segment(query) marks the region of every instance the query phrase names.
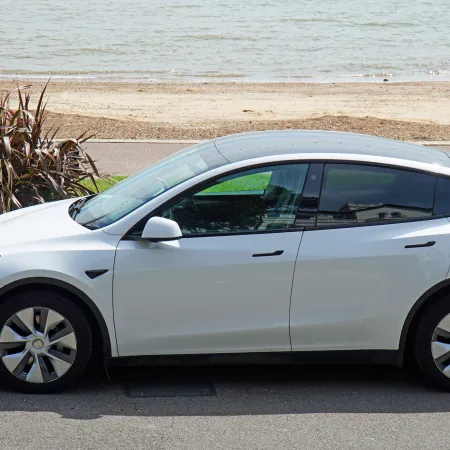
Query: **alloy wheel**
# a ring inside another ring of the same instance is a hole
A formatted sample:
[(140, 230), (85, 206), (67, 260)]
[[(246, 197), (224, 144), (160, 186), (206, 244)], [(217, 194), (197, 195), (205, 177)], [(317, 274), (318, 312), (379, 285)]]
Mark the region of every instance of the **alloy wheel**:
[(30, 307), (13, 314), (6, 322), (0, 332), (0, 358), (9, 372), (21, 380), (31, 383), (48, 383), (56, 380), (65, 374), (71, 367), (75, 361), (77, 350), (77, 340), (73, 327), (66, 318), (54, 310), (43, 307)]
[(432, 342), (431, 346), (432, 354), (434, 360), (437, 366), (442, 373), (448, 377), (450, 377), (450, 314), (448, 314), (440, 321), (435, 330), (433, 334)]

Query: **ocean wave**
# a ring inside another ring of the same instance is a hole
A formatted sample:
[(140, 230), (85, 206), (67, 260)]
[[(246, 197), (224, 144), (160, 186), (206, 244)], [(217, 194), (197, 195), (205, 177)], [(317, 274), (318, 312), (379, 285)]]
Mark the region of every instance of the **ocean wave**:
[(348, 22), (345, 20), (332, 18), (328, 19), (320, 18), (299, 18), (291, 17), (289, 18), (283, 18), (278, 21), (283, 22), (290, 22), (309, 23), (307, 22), (314, 23), (339, 23)]
[(395, 28), (402, 27), (419, 27), (420, 25), (415, 23), (409, 22), (365, 22), (367, 23), (363, 23), (359, 24), (359, 26), (364, 27), (397, 27)]
[(166, 73), (170, 70), (135, 70), (131, 71), (115, 70), (98, 71), (92, 70), (58, 70), (54, 71), (48, 70), (33, 70), (15, 69), (11, 69), (5, 68), (0, 66), (0, 73), (9, 74), (28, 74), (49, 75), (53, 74), (74, 75), (86, 75), (90, 74), (97, 75), (107, 74), (105, 75), (126, 74), (149, 74)]
[(196, 4), (179, 4), (178, 6), (177, 4), (177, 9), (191, 9), (202, 8), (202, 5)]
[(370, 77), (375, 78), (379, 78), (384, 77), (382, 78), (388, 77), (392, 77), (392, 73), (388, 73), (382, 72), (375, 73), (371, 72), (373, 73), (366, 73), (362, 74), (363, 77), (368, 78)]
[(182, 73), (176, 73), (175, 75), (178, 77), (202, 78), (243, 78), (247, 75), (240, 73), (196, 73), (192, 74)]
[(318, 83), (322, 84), (335, 83), (351, 83), (380, 82), (384, 78), (389, 78), (390, 83), (405, 82), (450, 81), (450, 73), (428, 74), (413, 74), (401, 76), (387, 76), (383, 75), (373, 76), (369, 73), (349, 74), (342, 74), (328, 73), (324, 75), (295, 75), (291, 76), (283, 75), (275, 75), (254, 77), (250, 75), (238, 74), (179, 74), (166, 72), (149, 74), (139, 74), (121, 73), (117, 74), (95, 73), (80, 74), (44, 73), (6, 73), (0, 70), (0, 80), (20, 81), (45, 81), (50, 79), (54, 82), (90, 82), (145, 83), (199, 83), (203, 82), (212, 83), (218, 83), (226, 81), (232, 83)]
[(74, 52), (84, 54), (82, 53), (91, 54), (105, 54), (124, 55), (129, 54), (129, 51), (127, 50), (118, 49), (109, 47), (80, 47), (82, 48), (77, 48), (73, 50)]
[(235, 35), (229, 36), (217, 34), (185, 34), (187, 35), (178, 36), (177, 41), (192, 40), (219, 40), (242, 41), (256, 41), (260, 40), (256, 37), (250, 36), (239, 36)]
[(317, 78), (313, 75), (281, 75), (276, 78), (291, 79), (312, 79)]
[(389, 70), (388, 67), (381, 66), (379, 71), (375, 66), (366, 65), (368, 70), (358, 72), (356, 63), (353, 68), (348, 67), (343, 73), (331, 68), (325, 68), (312, 72), (302, 74), (297, 72), (285, 73), (285, 69), (263, 74), (257, 74), (250, 72), (223, 72), (216, 70), (209, 70), (200, 72), (186, 71), (176, 69), (132, 70), (128, 71), (124, 70), (97, 71), (91, 70), (59, 70), (61, 71), (12, 69), (0, 66), (0, 79), (17, 80), (15, 79), (30, 80), (36, 79), (40, 80), (51, 79), (55, 81), (68, 81), (73, 80), (96, 81), (141, 82), (178, 82), (182, 80), (193, 82), (204, 80), (211, 82), (226, 80), (233, 82), (317, 82), (323, 83), (340, 81), (339, 82), (355, 81), (359, 82), (376, 81), (388, 78), (391, 82), (400, 81), (426, 81), (435, 80), (450, 81), (450, 70), (437, 67), (429, 67), (424, 64), (416, 65), (407, 72), (403, 70)]

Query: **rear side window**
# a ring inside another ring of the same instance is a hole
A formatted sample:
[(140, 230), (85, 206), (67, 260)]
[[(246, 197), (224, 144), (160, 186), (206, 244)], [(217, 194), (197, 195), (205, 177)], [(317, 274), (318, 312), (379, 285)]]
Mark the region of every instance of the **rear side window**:
[(324, 173), (317, 222), (317, 226), (348, 225), (354, 224), (425, 218), (433, 215), (434, 192), (436, 179), (433, 175), (384, 167), (353, 164), (326, 164)]
[(437, 181), (435, 199), (434, 214), (437, 215), (450, 214), (450, 179), (441, 177), (437, 177)]

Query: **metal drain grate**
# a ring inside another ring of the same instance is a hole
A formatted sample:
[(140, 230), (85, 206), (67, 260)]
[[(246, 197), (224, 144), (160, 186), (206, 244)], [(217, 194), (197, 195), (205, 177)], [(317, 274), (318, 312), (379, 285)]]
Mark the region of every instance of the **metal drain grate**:
[(134, 398), (168, 397), (184, 397), (207, 396), (215, 396), (216, 392), (213, 384), (209, 382), (186, 382), (182, 381), (178, 382), (161, 382), (154, 381), (150, 382), (129, 382), (123, 383), (127, 396)]

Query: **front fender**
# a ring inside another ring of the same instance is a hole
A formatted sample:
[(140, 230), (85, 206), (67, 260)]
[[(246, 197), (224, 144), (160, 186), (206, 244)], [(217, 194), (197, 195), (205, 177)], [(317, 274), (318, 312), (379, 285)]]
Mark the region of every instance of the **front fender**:
[(12, 291), (18, 288), (29, 286), (39, 286), (58, 287), (77, 297), (92, 314), (97, 322), (102, 336), (103, 351), (105, 357), (112, 357), (117, 356), (117, 345), (115, 337), (115, 332), (112, 321), (105, 320), (105, 312), (107, 315), (109, 311), (101, 310), (98, 305), (88, 294), (85, 290), (78, 288), (75, 284), (63, 280), (64, 277), (38, 276), (31, 276), (29, 277), (22, 277), (16, 280), (0, 285), (0, 298)]

